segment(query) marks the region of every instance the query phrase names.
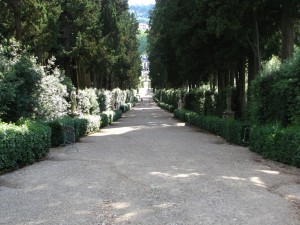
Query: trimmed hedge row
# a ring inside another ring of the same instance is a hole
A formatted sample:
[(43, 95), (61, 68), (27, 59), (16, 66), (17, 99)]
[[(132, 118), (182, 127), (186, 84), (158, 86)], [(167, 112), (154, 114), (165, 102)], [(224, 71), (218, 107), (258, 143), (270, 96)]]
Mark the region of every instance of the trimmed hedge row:
[(158, 102), (158, 106), (170, 112), (173, 112), (175, 109), (176, 108), (172, 105), (167, 104), (162, 102)]
[(29, 121), (25, 121), (24, 124), (20, 125), (0, 123), (0, 171), (4, 170), (13, 169), (33, 163), (44, 157), (48, 153), (51, 142), (51, 128), (40, 123), (36, 122)]
[(79, 118), (63, 117), (64, 118), (55, 119), (47, 122), (44, 124), (50, 127), (52, 131), (51, 140), (51, 147), (55, 147), (59, 146), (64, 143), (64, 138), (63, 127), (64, 125), (73, 126), (75, 130), (75, 135), (76, 141), (79, 141), (79, 138), (82, 137), (87, 134), (88, 119)]
[(226, 139), (227, 142), (232, 143), (239, 145), (243, 145), (244, 132), (244, 128), (247, 127), (247, 124), (239, 121), (233, 120), (225, 120), (221, 118), (214, 116), (207, 116), (201, 115), (191, 111), (182, 109), (178, 109), (174, 110), (174, 117), (179, 119), (192, 125), (194, 125), (200, 128), (208, 131), (214, 134), (221, 136)]
[(278, 125), (265, 125), (263, 126), (258, 126), (252, 127), (250, 134), (250, 149), (253, 151), (258, 153), (267, 158), (278, 161), (282, 163), (288, 164), (293, 166), (300, 167), (300, 126), (293, 126), (285, 128), (281, 127)]
[[(250, 150), (258, 153), (265, 157), (279, 162), (298, 167), (300, 167), (300, 126), (292, 126), (284, 128), (278, 125), (265, 125), (263, 126), (255, 126), (250, 128), (249, 137)], [(218, 117), (200, 115), (192, 111), (180, 109), (176, 109), (174, 112), (174, 117), (205, 130), (223, 137), (230, 143), (241, 145), (244, 145), (243, 141), (245, 128), (249, 127), (248, 124), (235, 120), (225, 120)]]

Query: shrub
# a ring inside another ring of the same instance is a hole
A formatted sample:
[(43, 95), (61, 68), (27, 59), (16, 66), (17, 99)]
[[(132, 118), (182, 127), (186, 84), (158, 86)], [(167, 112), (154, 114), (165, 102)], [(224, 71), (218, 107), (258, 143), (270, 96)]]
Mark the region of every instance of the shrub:
[(78, 112), (82, 115), (95, 115), (99, 113), (100, 111), (98, 100), (98, 97), (96, 93), (96, 89), (91, 88), (87, 88), (83, 90), (78, 90)]
[(113, 113), (113, 122), (119, 120), (122, 116), (122, 110), (118, 109), (116, 110), (114, 110)]
[(37, 65), (35, 58), (29, 55), (26, 51), (22, 51), (20, 45), (14, 42), (11, 46), (4, 46), (0, 45), (0, 92), (1, 90), (0, 99), (1, 104), (0, 108), (1, 112), (3, 121), (17, 121), (21, 117), (31, 117), (34, 111), (37, 101), (35, 97), (35, 92), (38, 88), (38, 84), (42, 77), (43, 69), (42, 67)]
[(300, 109), (299, 111), (300, 102), (300, 51), (298, 50), (293, 58), (280, 65), (279, 60), (273, 59), (266, 65), (260, 75), (256, 77), (252, 84), (251, 89), (256, 91), (251, 91), (252, 95), (251, 108), (251, 118), (254, 123), (262, 125), (268, 123), (274, 123), (279, 122), (282, 126), (296, 125), (300, 125)]
[(74, 119), (70, 117), (62, 117), (64, 118), (60, 118), (49, 121), (45, 124), (52, 128), (51, 143), (52, 147), (56, 147), (64, 143), (64, 136), (63, 127), (64, 125), (73, 126), (75, 130), (75, 137), (76, 141), (79, 141), (80, 135), (84, 134), (85, 135), (87, 131), (87, 125), (88, 123), (86, 119), (82, 119), (78, 118)]
[(51, 119), (67, 115), (67, 110), (69, 105), (66, 99), (68, 97), (67, 86), (61, 83), (65, 80), (64, 73), (57, 68), (51, 68), (54, 64), (54, 58), (48, 61), (48, 66), (43, 68), (45, 69), (42, 72), (42, 78), (39, 84), (39, 86), (35, 94), (35, 97), (37, 101), (36, 107), (34, 109), (35, 114), (40, 118), (45, 119)]
[(164, 103), (160, 102), (158, 103), (159, 107), (160, 107), (164, 109), (170, 111), (168, 112), (173, 112), (175, 108), (173, 105), (171, 105)]
[(50, 145), (51, 131), (49, 127), (37, 122), (29, 121), (25, 121), (23, 125), (19, 125), (0, 123), (0, 170), (12, 169), (32, 163), (44, 157), (48, 153)]
[(206, 116), (187, 110), (180, 109), (176, 109), (174, 112), (174, 117), (186, 122), (192, 125), (194, 125), (202, 129), (221, 136), (223, 137), (230, 143), (241, 145), (243, 144), (242, 141), (244, 134), (244, 130), (248, 125), (242, 122), (241, 122), (234, 120), (227, 120), (214, 116)]
[(109, 125), (110, 123), (110, 119), (108, 114), (104, 113), (102, 113), (101, 116), (101, 126), (100, 124), (101, 128), (102, 128)]
[(73, 118), (74, 124), (75, 131), (76, 130), (78, 130), (78, 134), (76, 138), (76, 141), (79, 141), (79, 138), (85, 136), (87, 133), (88, 135), (88, 125), (89, 121), (85, 118)]
[(111, 110), (112, 107), (111, 104), (112, 93), (110, 91), (106, 90), (100, 90), (97, 92), (99, 107), (100, 107), (100, 111), (102, 112), (106, 111)]
[(87, 128), (86, 132), (87, 134), (96, 132), (100, 131), (101, 123), (101, 116), (99, 115), (85, 115), (80, 118), (82, 118), (86, 120), (87, 122)]
[(123, 104), (120, 106), (120, 110), (124, 113), (130, 110), (131, 106), (130, 108), (129, 104)]
[(287, 164), (294, 166), (300, 167), (300, 126), (293, 126), (285, 128), (281, 127), (277, 124), (273, 125), (267, 124), (269, 125), (257, 126), (253, 127), (250, 134), (250, 148), (251, 150), (260, 154), (267, 158), (281, 162)]

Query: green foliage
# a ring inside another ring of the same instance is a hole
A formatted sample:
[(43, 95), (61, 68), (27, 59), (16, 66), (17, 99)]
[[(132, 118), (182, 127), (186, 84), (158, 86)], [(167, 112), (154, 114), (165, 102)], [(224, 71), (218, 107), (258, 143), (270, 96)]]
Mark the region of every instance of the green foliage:
[(89, 123), (88, 119), (84, 118), (73, 118), (74, 123), (74, 127), (76, 131), (76, 132), (78, 135), (76, 137), (76, 141), (79, 141), (79, 138), (82, 137), (83, 137), (88, 134), (88, 129)]
[(0, 110), (0, 115), (4, 121), (16, 121), (21, 117), (37, 117), (43, 119), (51, 119), (57, 117), (61, 117), (67, 114), (68, 103), (66, 99), (67, 95), (67, 87), (62, 83), (65, 79), (63, 72), (54, 66), (54, 58), (50, 59), (45, 67), (38, 64), (34, 58), (24, 51), (21, 50), (20, 46), (16, 43), (8, 46), (0, 45), (0, 88), (1, 92), (0, 97), (0, 101), (1, 105)]
[(35, 59), (25, 52), (21, 50), (19, 45), (16, 42), (15, 45), (6, 46), (0, 45), (0, 88), (1, 92), (0, 97), (0, 116), (2, 113), (2, 119), (5, 121), (17, 121), (21, 117), (29, 117), (33, 115), (34, 109), (37, 103), (37, 99), (35, 97), (35, 92), (38, 88), (38, 85), (42, 77), (43, 71), (42, 67), (38, 66)]
[(23, 125), (19, 125), (0, 123), (0, 170), (4, 170), (17, 168), (25, 165), (30, 164), (46, 156), (49, 150), (50, 145), (51, 131), (49, 127), (37, 122), (29, 121), (25, 121)]
[(187, 110), (177, 109), (174, 112), (174, 117), (186, 122), (192, 125), (194, 125), (202, 129), (221, 136), (226, 139), (229, 143), (235, 143), (233, 144), (243, 145), (242, 140), (244, 136), (244, 128), (247, 127), (247, 124), (240, 122), (236, 120), (226, 120), (218, 117), (212, 116), (206, 116), (202, 114), (198, 114), (195, 112)]
[(74, 127), (75, 131), (75, 135), (76, 141), (79, 141), (79, 138), (87, 134), (87, 129), (88, 121), (85, 119), (77, 119), (79, 118), (74, 119), (70, 117), (62, 117), (64, 118), (59, 118), (55, 119), (45, 122), (47, 126), (51, 127), (52, 132), (51, 139), (51, 147), (55, 147), (59, 146), (64, 143), (64, 139), (63, 126), (65, 125)]
[(250, 135), (250, 148), (251, 150), (260, 154), (267, 158), (278, 161), (283, 163), (292, 165), (293, 166), (300, 167), (300, 126), (294, 126), (283, 128), (278, 125), (273, 125), (267, 124), (269, 125), (257, 126), (253, 126)]
[(142, 33), (138, 34), (139, 45), (139, 49), (138, 50), (140, 55), (142, 55), (146, 53), (147, 49), (147, 34), (144, 32), (140, 32)]
[(123, 104), (120, 106), (120, 110), (124, 113), (128, 111), (132, 108), (132, 103), (127, 103)]
[(122, 110), (118, 109), (116, 110), (114, 110), (113, 113), (113, 122), (117, 121), (118, 120), (122, 117)]
[(161, 90), (157, 90), (155, 94), (155, 98), (159, 100), (160, 102), (160, 100), (164, 103), (171, 105), (175, 108), (177, 108), (179, 99), (180, 96), (182, 98), (185, 91), (180, 89), (168, 89), (170, 90), (164, 89), (159, 89)]
[(109, 111), (105, 111), (101, 113), (101, 128), (111, 124), (115, 121), (116, 121), (122, 117), (122, 110), (120, 109), (116, 109), (118, 110)]
[(294, 58), (280, 65), (275, 59), (266, 65), (260, 76), (255, 79), (252, 84), (252, 90), (251, 115), (252, 121), (258, 124), (262, 124), (278, 122), (284, 126), (291, 125), (291, 124), (300, 125), (299, 119), (300, 117), (299, 103), (300, 95), (300, 69), (299, 71), (300, 63), (300, 51), (297, 51)]
[[(173, 110), (178, 107), (179, 97), (180, 97), (184, 104), (185, 109), (187, 109), (199, 113), (197, 114), (212, 115), (216, 115), (216, 108), (217, 102), (215, 102), (215, 93), (209, 90), (207, 86), (202, 86), (201, 88), (193, 89), (187, 91), (183, 89), (172, 89), (168, 90), (164, 89), (157, 90), (154, 97), (159, 102), (161, 97), (162, 101), (159, 105), (163, 107), (166, 104), (172, 106), (170, 109), (166, 108), (168, 110)], [(225, 105), (227, 104), (224, 98)], [(220, 116), (223, 114), (221, 112)]]
[(172, 105), (167, 104), (162, 102), (160, 102), (159, 101), (158, 106), (170, 112), (173, 112), (175, 109), (176, 108)]
[(101, 128), (108, 126), (111, 122), (110, 123), (110, 118), (108, 114), (106, 113), (101, 113)]
[(139, 64), (138, 42), (137, 38), (138, 26), (136, 19), (129, 13), (127, 1), (99, 1), (91, 0), (79, 1), (75, 0), (63, 1), (56, 0), (46, 1), (17, 1), (0, 1), (0, 34), (1, 42), (9, 42), (14, 38), (22, 43), (22, 46), (29, 46), (29, 52), (38, 57), (38, 62), (44, 64), (53, 55), (57, 60), (59, 67), (63, 69), (68, 77), (72, 78), (73, 84), (76, 88), (82, 89), (93, 86), (94, 87), (111, 89), (118, 86), (125, 88), (135, 88), (140, 71)]

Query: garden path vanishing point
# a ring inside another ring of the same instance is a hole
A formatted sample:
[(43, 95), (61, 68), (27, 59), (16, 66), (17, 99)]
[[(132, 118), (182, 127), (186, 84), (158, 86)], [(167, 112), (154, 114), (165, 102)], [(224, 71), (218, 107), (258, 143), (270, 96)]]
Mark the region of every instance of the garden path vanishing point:
[(75, 146), (80, 150), (71, 149), (67, 152), (62, 148), (51, 149), (51, 153), (46, 160), (5, 175), (0, 176), (0, 225), (33, 225), (37, 224), (84, 225), (109, 225), (113, 224), (152, 225), (291, 225), (300, 224), (300, 185), (299, 170), (263, 159), (246, 148), (227, 144), (223, 139), (182, 123), (172, 118), (172, 114), (160, 109), (147, 96), (135, 108), (123, 115), (122, 119), (100, 132), (84, 138)]

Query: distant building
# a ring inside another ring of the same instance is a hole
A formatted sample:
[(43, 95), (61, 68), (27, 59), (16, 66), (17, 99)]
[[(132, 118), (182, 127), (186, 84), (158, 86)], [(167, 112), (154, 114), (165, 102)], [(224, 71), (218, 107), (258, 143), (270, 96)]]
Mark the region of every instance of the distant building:
[(141, 55), (141, 63), (142, 71), (149, 71), (149, 63), (148, 56), (146, 55)]
[(140, 31), (144, 31), (149, 30), (149, 25), (146, 23), (139, 23), (139, 29)]
[(146, 55), (141, 55), (141, 63), (142, 71), (140, 79), (140, 88), (144, 88), (148, 89), (151, 88), (151, 82), (149, 78), (149, 63), (148, 56)]

